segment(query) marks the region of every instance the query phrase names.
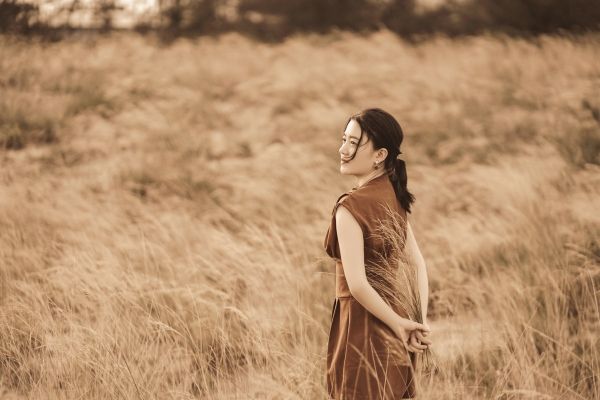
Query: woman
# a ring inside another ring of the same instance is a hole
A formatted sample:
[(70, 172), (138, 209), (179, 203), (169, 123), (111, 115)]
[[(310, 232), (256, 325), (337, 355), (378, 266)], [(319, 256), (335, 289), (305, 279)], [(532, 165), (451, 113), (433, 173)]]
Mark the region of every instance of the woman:
[[(333, 306), (327, 357), (327, 384), (329, 396), (334, 399), (389, 399), (412, 398), (416, 396), (414, 373), (416, 366), (416, 353), (420, 353), (433, 343), (426, 337), (430, 331), (426, 321), (428, 293), (428, 281), (424, 262), (407, 219), (414, 198), (407, 188), (407, 175), (404, 161), (398, 158), (403, 137), (402, 129), (393, 116), (378, 108), (365, 110), (349, 118), (339, 151), (341, 158), (340, 173), (357, 177), (357, 185), (339, 197), (333, 209), (331, 222), (323, 244), (327, 254), (336, 260), (336, 296)], [(394, 283), (402, 252), (417, 268), (418, 292), (416, 302), (410, 302), (411, 296), (402, 297)], [(396, 215), (396, 240), (382, 238), (377, 232), (392, 215)], [(421, 304), (420, 308), (411, 320), (406, 302)]]

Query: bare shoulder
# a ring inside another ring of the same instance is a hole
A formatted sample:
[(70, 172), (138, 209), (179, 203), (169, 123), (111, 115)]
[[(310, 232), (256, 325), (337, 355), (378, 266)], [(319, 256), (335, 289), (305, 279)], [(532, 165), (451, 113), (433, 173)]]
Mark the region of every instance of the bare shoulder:
[(339, 233), (340, 232), (356, 231), (361, 232), (362, 228), (358, 220), (355, 216), (352, 208), (347, 207), (347, 204), (340, 203), (337, 209), (335, 214), (336, 220), (336, 227)]
[(349, 221), (356, 221), (356, 220), (347, 204), (341, 202), (339, 203), (335, 214), (336, 216), (336, 222), (338, 223), (342, 222), (345, 223)]

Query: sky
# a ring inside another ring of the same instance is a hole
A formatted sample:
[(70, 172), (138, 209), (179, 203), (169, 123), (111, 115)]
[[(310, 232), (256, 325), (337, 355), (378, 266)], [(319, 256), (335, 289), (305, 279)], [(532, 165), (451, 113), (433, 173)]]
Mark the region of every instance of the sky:
[[(113, 22), (116, 27), (131, 27), (134, 23), (136, 17), (145, 13), (152, 13), (158, 10), (157, 0), (116, 0), (116, 4), (123, 7), (123, 11), (114, 13), (113, 16)], [(31, 2), (39, 4), (41, 17), (45, 20), (53, 16), (50, 24), (60, 24), (65, 22), (67, 15), (56, 15), (56, 12), (62, 7), (66, 7), (73, 3), (73, 0), (36, 0)], [(98, 3), (98, 0), (78, 0), (84, 9), (72, 14), (69, 22), (74, 26), (88, 26), (93, 22), (91, 10), (94, 4)]]

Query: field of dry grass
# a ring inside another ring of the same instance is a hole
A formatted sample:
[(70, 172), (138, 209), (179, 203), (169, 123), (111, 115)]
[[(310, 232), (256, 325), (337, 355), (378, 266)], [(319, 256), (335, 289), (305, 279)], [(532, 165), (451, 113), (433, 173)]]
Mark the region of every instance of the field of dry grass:
[(429, 318), (437, 368), (420, 377), (422, 399), (600, 399), (599, 289), (600, 285), (600, 36), (542, 37), (535, 41), (484, 36), (451, 40), (439, 37), (412, 46), (383, 31), (366, 38), (343, 33), (296, 37), (276, 45), (255, 43), (237, 35), (177, 41), (167, 46), (130, 34), (43, 44), (0, 38), (0, 397), (8, 399), (191, 399), (324, 399), (326, 343), (334, 294), (332, 262), (321, 247), (336, 197), (355, 183), (339, 174), (337, 149), (347, 116), (363, 108), (378, 106), (396, 115), (406, 133), (403, 150), (407, 163), (410, 188), (417, 198), (411, 220), (429, 270), (430, 293)]

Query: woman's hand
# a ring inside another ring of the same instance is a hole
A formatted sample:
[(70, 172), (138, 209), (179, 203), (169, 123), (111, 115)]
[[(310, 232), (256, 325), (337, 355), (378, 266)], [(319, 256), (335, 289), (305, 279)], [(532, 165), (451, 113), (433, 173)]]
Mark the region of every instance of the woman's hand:
[(431, 340), (425, 337), (429, 332), (423, 332), (419, 330), (414, 330), (410, 333), (408, 350), (411, 351), (421, 353), (426, 349), (432, 344)]
[[(429, 325), (419, 323), (406, 318), (400, 318), (398, 323), (394, 330), (395, 334), (401, 339), (409, 351), (417, 352), (421, 352), (428, 346), (420, 343), (413, 343), (417, 340), (421, 340), (425, 339), (425, 343), (432, 344), (429, 339), (424, 338), (430, 331)], [(414, 332), (419, 335), (412, 339), (410, 339)], [(417, 339), (420, 337), (424, 339)]]

